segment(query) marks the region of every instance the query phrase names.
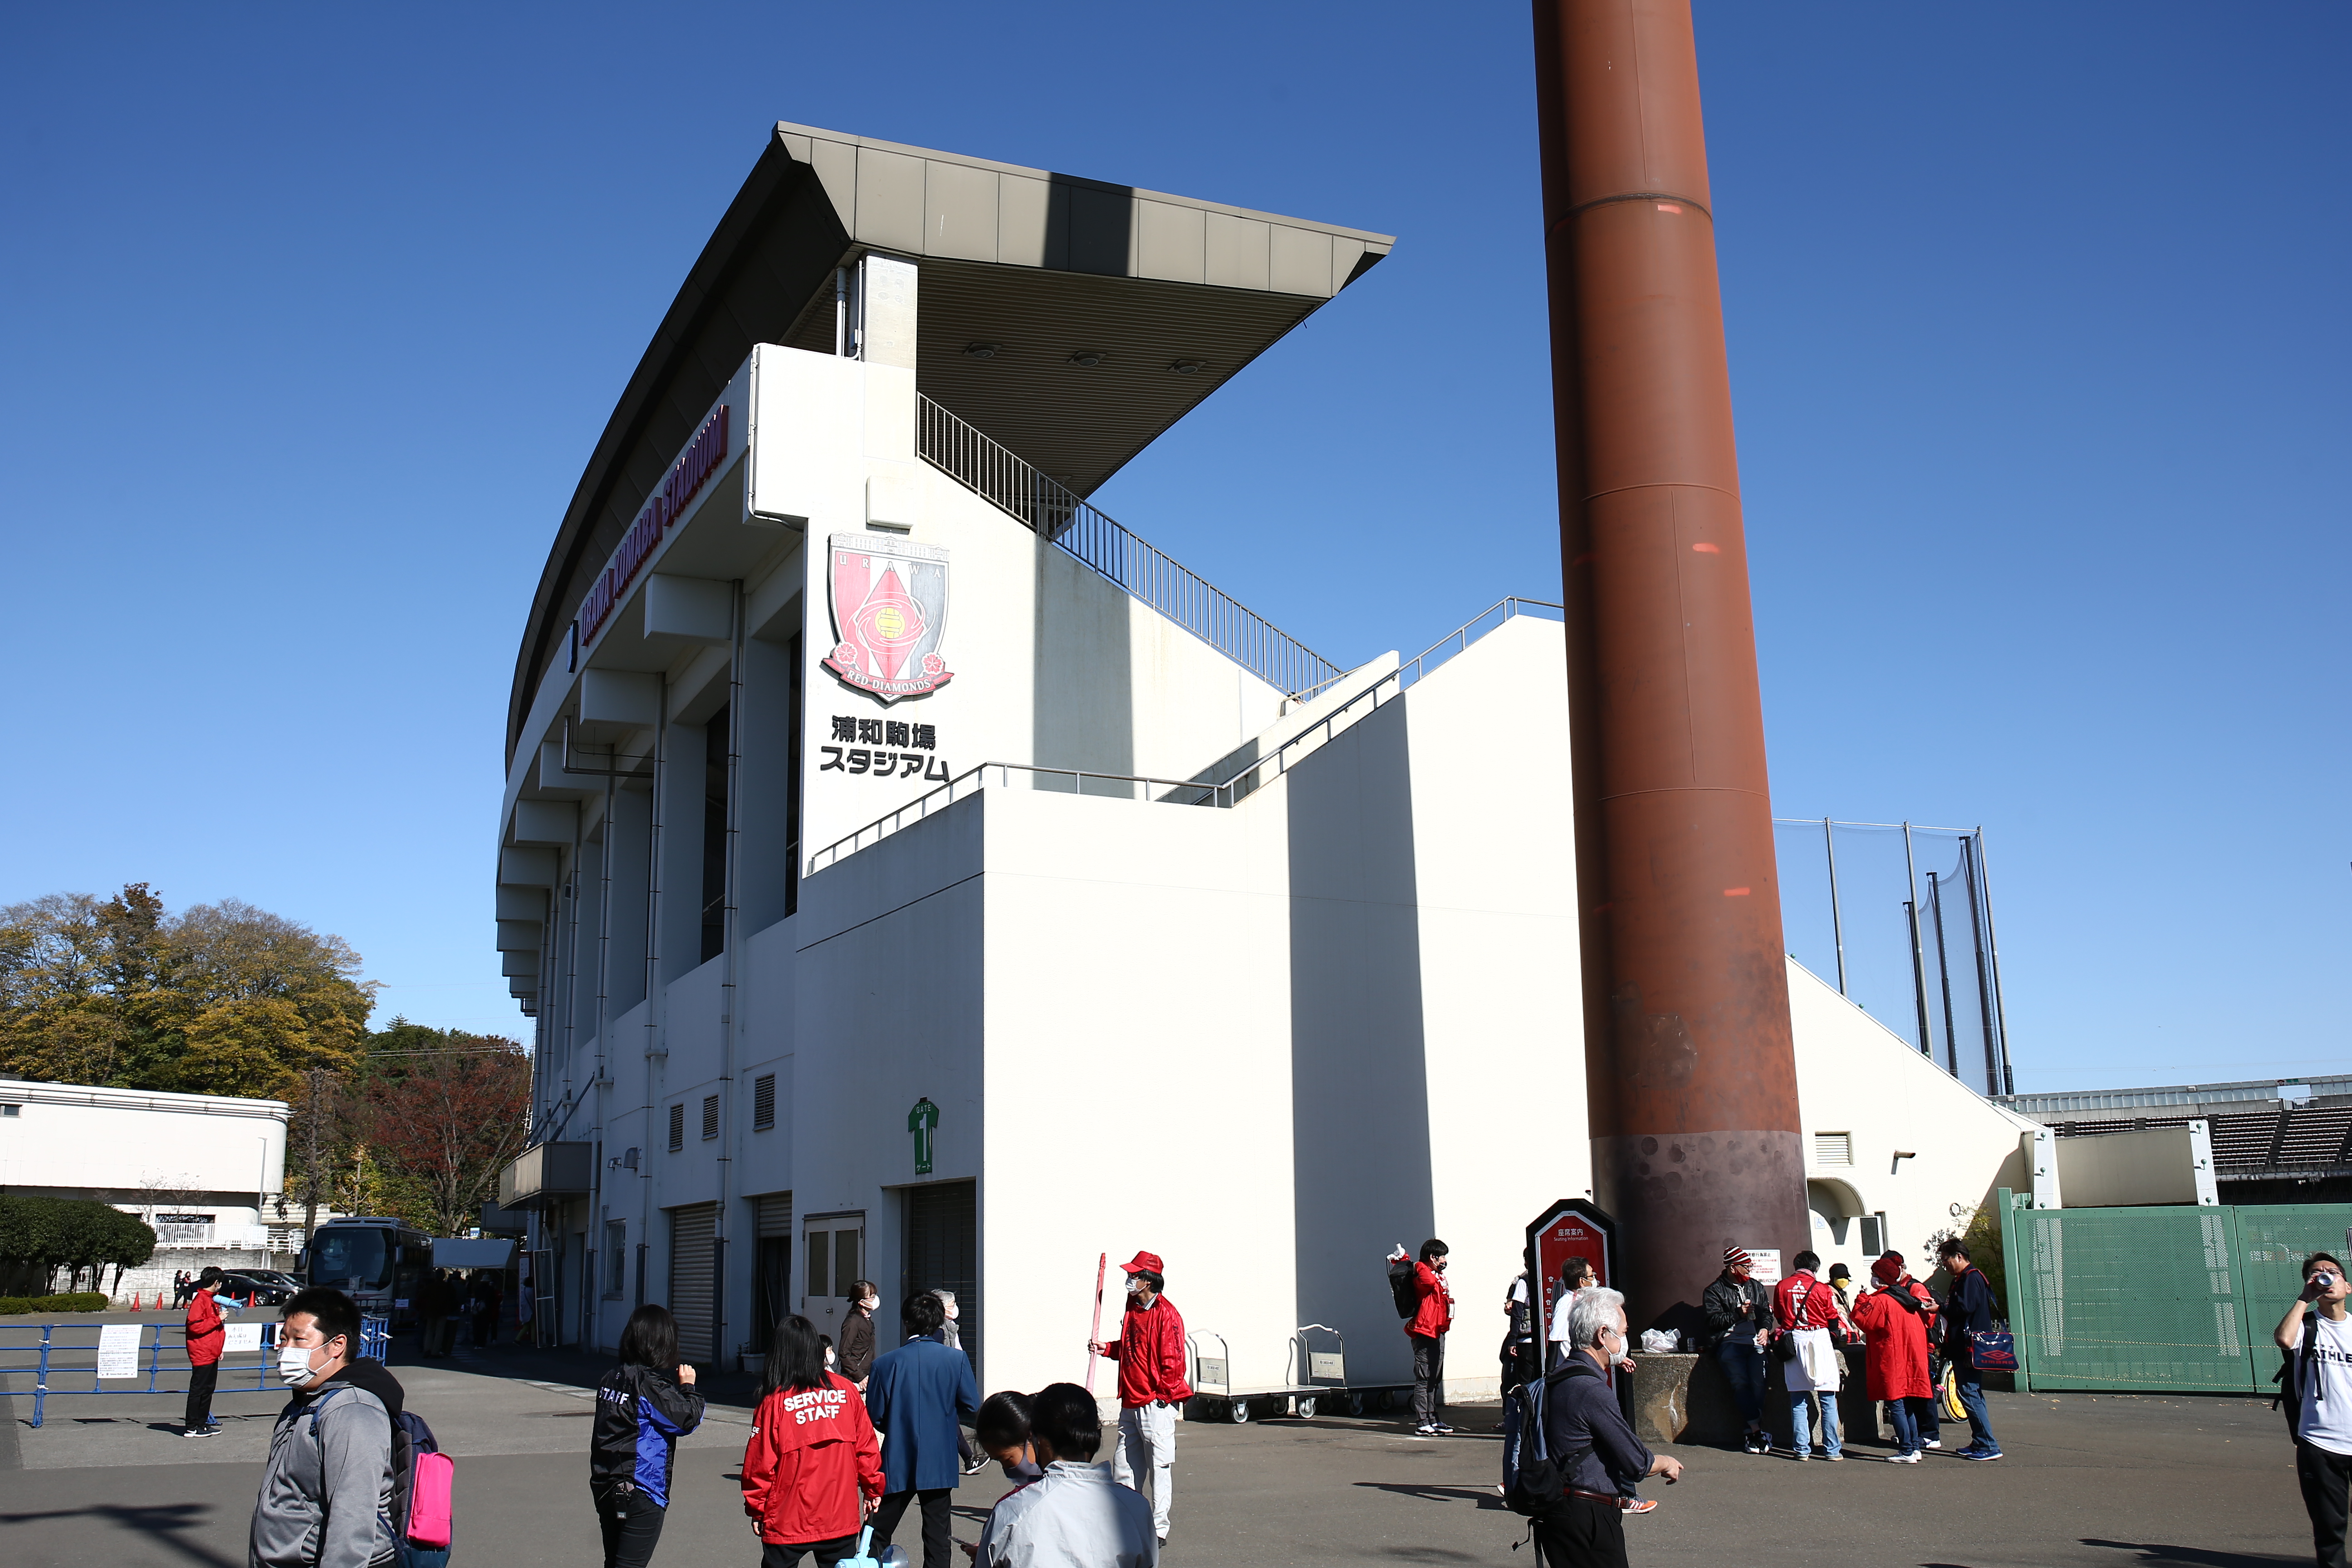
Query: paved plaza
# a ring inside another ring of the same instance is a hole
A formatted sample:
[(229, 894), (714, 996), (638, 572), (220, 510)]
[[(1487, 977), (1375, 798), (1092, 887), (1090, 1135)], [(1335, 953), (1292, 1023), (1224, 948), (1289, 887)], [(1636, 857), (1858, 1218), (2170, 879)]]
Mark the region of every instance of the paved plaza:
[[(1948, 1568), (2166, 1564), (2243, 1568), (2311, 1561), (2283, 1426), (2264, 1402), (2233, 1397), (1992, 1395), (2006, 1459), (1986, 1467), (1936, 1455), (1915, 1468), (1883, 1465), (1868, 1445), (1837, 1466), (1684, 1447), (1685, 1482), (1644, 1489), (1664, 1506), (1628, 1525), (1635, 1563)], [(1461, 1436), (1417, 1439), (1393, 1421), (1326, 1419), (1181, 1426), (1175, 1528), (1166, 1560), (1181, 1568), (1326, 1563), (1490, 1563), (1527, 1568), (1523, 1524), (1493, 1496), (1499, 1454), (1491, 1406), (1455, 1410)], [(41, 1429), (29, 1429), (29, 1399), (13, 1398), (0, 1434), (0, 1557), (12, 1568), (237, 1568), (277, 1394), (238, 1394), (220, 1402), (226, 1435), (200, 1444), (177, 1436), (177, 1399), (137, 1396), (50, 1400)], [(456, 1567), (595, 1561), (599, 1551), (583, 1479), (593, 1363), (573, 1356), (499, 1349), (427, 1365), (394, 1363), (411, 1400), (458, 1459)], [(673, 1568), (755, 1568), (758, 1550), (735, 1483), (749, 1411), (720, 1403), (679, 1452), (677, 1497), (656, 1563)], [(959, 1536), (971, 1541), (1003, 1482), (992, 1472), (968, 1479), (959, 1494)], [(737, 1379), (717, 1390), (741, 1398)]]

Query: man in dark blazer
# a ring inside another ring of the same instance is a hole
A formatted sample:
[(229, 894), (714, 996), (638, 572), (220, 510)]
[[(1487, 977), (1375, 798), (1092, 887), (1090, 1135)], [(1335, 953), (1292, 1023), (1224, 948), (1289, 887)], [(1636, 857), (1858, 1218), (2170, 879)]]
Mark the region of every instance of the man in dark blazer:
[(864, 1395), (874, 1426), (886, 1436), (883, 1450), (885, 1491), (873, 1520), (872, 1554), (879, 1558), (912, 1499), (920, 1502), (924, 1568), (955, 1568), (950, 1500), (960, 1477), (959, 1426), (976, 1418), (980, 1400), (970, 1359), (935, 1338), (944, 1321), (944, 1307), (936, 1294), (923, 1290), (908, 1297), (902, 1307), (902, 1345), (875, 1359)]

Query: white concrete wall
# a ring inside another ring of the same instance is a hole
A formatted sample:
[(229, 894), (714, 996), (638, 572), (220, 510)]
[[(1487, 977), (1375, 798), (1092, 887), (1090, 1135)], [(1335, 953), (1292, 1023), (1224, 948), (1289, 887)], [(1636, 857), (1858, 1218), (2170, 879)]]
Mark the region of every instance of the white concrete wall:
[(2195, 1140), (2189, 1128), (2180, 1127), (2056, 1139), (2054, 1145), (2063, 1204), (2069, 1207), (2198, 1204), (2200, 1196)]
[[(16, 1192), (88, 1193), (132, 1211), (182, 1212), (189, 1206), (215, 1215), (219, 1226), (248, 1226), (260, 1223), (259, 1195), (281, 1192), (289, 1107), (282, 1101), (0, 1080), (0, 1101), (20, 1107), (16, 1116), (0, 1116), (0, 1188)], [(168, 1189), (206, 1194), (192, 1201), (161, 1195)]]
[[(1849, 1215), (1885, 1214), (1887, 1246), (1905, 1254), (1924, 1279), (1922, 1250), (1928, 1236), (1956, 1226), (1955, 1205), (1964, 1215), (1990, 1199), (1996, 1186), (2030, 1190), (2018, 1140), (2035, 1124), (1983, 1099), (1790, 958), (1789, 979), (1809, 1186), (1839, 1198)], [(1824, 1226), (1817, 1216), (1813, 1246), (1828, 1262), (1845, 1261), (1861, 1279), (1866, 1268), (1857, 1226)], [(1816, 1160), (1816, 1135), (1828, 1131), (1850, 1133), (1853, 1163), (1825, 1166)]]

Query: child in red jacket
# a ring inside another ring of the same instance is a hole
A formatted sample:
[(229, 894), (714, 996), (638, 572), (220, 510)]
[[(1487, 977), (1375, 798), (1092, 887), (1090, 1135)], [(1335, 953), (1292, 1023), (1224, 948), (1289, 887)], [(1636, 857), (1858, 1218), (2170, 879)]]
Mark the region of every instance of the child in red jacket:
[(184, 1416), (184, 1436), (192, 1437), (216, 1436), (219, 1427), (209, 1413), (225, 1342), (225, 1325), (214, 1293), (225, 1279), (218, 1268), (206, 1268), (200, 1278), (186, 1308), (184, 1342), (191, 1367)]
[(884, 1491), (879, 1444), (865, 1405), (852, 1383), (824, 1369), (822, 1338), (808, 1319), (793, 1314), (778, 1325), (767, 1356), (753, 1430), (740, 1466), (747, 1513), (759, 1523), (763, 1568), (795, 1568), (804, 1554), (814, 1557), (817, 1568), (827, 1568), (856, 1552), (859, 1530)]

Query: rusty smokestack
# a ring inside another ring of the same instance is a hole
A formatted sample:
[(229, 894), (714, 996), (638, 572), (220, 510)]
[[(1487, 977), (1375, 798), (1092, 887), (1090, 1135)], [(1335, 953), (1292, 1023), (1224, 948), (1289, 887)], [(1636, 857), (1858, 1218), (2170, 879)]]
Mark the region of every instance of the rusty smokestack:
[(1688, 0), (1533, 0), (1568, 639), (1584, 1013), (1596, 1201), (1618, 1217), (1623, 1239), (1621, 1266), (1634, 1325), (1686, 1324), (1727, 1245), (1802, 1248), (1810, 1230), (1754, 638), (1692, 21)]

